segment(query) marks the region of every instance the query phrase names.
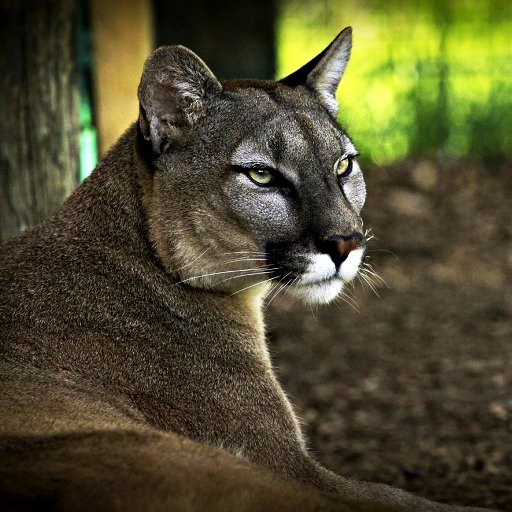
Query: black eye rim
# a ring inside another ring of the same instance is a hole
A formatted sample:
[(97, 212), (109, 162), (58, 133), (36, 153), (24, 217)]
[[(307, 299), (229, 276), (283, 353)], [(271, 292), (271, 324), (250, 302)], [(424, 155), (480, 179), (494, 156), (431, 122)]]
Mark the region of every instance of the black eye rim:
[[(233, 165), (232, 167), (236, 172), (240, 172), (244, 174), (250, 181), (259, 187), (264, 188), (275, 188), (280, 187), (285, 188), (289, 188), (290, 186), (289, 182), (275, 169), (264, 165), (258, 164), (253, 164), (249, 165)], [(271, 174), (272, 178), (268, 183), (261, 183), (254, 180), (250, 175), (250, 171), (262, 171), (267, 172)]]
[(341, 174), (337, 174), (337, 176), (339, 180), (343, 180), (347, 178), (352, 172), (353, 168), (353, 161), (355, 157), (353, 156), (348, 156), (338, 161), (340, 163), (345, 160), (348, 160), (348, 166), (346, 170)]

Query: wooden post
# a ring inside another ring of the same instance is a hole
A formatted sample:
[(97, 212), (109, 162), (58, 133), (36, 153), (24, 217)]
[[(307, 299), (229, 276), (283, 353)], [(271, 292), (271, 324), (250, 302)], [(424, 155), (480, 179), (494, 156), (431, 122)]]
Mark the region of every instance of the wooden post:
[(153, 49), (151, 5), (150, 0), (91, 0), (91, 25), (93, 34), (94, 64), (95, 104), (100, 153), (104, 153), (119, 137), (138, 116), (137, 88), (141, 77), (144, 61)]
[(0, 0), (0, 24), (2, 31), (0, 42), (0, 214), (0, 237), (4, 239), (18, 231), (41, 221), (64, 200), (77, 184), (79, 175), (78, 158), (79, 124), (75, 65), (74, 22), (74, 0)]

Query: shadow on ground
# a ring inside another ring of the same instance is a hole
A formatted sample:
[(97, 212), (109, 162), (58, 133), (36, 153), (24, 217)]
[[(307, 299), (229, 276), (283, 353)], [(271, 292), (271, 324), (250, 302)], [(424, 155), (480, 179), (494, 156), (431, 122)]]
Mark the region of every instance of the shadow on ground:
[(421, 160), (388, 169), (370, 169), (367, 173), (369, 195), (365, 212), (365, 227), (371, 227), (377, 238), (369, 243), (370, 262), (390, 286), (378, 289), (380, 298), (358, 283), (350, 294), (356, 301), (358, 312), (344, 302), (316, 309), (277, 298), (269, 308), (269, 338), (279, 375), (306, 425), (310, 446), (324, 464), (343, 475), (397, 485), (429, 498), (450, 503), (496, 507), (512, 512), (512, 165), (503, 163), (487, 168), (471, 163), (440, 164)]

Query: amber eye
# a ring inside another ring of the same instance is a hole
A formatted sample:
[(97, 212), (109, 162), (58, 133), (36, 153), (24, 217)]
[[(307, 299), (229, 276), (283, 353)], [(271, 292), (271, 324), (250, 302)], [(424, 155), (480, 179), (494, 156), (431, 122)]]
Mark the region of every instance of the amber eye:
[(349, 176), (352, 170), (352, 160), (351, 156), (346, 158), (338, 161), (336, 165), (336, 173), (339, 179), (340, 178), (345, 178)]
[(271, 184), (274, 180), (274, 174), (270, 170), (264, 169), (248, 169), (246, 172), (249, 178), (258, 185), (262, 185), (267, 186)]

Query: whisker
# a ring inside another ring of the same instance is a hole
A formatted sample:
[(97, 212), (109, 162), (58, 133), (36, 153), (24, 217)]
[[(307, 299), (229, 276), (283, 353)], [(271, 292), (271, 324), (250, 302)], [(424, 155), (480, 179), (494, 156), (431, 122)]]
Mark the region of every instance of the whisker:
[(363, 281), (360, 275), (360, 273), (359, 272), (356, 276), (357, 280), (360, 284), (364, 294), (365, 293), (366, 293), (365, 283)]
[(369, 249), (365, 252), (369, 253), (380, 252), (384, 252), (389, 254), (393, 256), (394, 258), (398, 260), (399, 258), (393, 251), (386, 249)]
[(285, 290), (282, 298), (284, 299), (288, 293), (289, 293), (292, 286), (298, 281), (299, 277), (297, 275), (288, 285)]
[(364, 261), (362, 266), (369, 271), (371, 271), (377, 278), (382, 279), (377, 273), (374, 268), (372, 264), (368, 261)]
[(374, 271), (370, 264), (366, 263), (364, 263), (364, 268), (360, 271), (367, 273), (368, 273), (374, 277), (378, 283), (387, 287), (390, 288), (387, 282), (379, 275)]
[(172, 273), (174, 273), (179, 272), (179, 271), (184, 269), (193, 264), (206, 254), (211, 248), (211, 246), (210, 246), (198, 256), (191, 261), (187, 263), (181, 267), (172, 271)]
[(261, 281), (259, 281), (230, 294), (229, 296), (221, 300), (226, 300), (226, 299), (244, 291), (256, 286), (264, 284), (271, 281), (279, 278), (279, 276), (274, 276), (274, 277)]
[(359, 275), (366, 283), (369, 287), (375, 294), (376, 296), (380, 298), (380, 296), (377, 291), (374, 284), (368, 276), (362, 271), (361, 272)]
[[(292, 284), (294, 287), (298, 287), (298, 285), (300, 282), (300, 278), (298, 275)], [(294, 300), (294, 304), (295, 303), (299, 302), (299, 298), (297, 297), (292, 296), (292, 300)]]
[(265, 306), (265, 309), (267, 309), (270, 304), (279, 293), (286, 285), (285, 283), (281, 282), (276, 285), (276, 287), (272, 290), (271, 295), (271, 296)]
[(238, 262), (242, 262), (261, 261), (266, 261), (266, 259), (264, 258), (236, 258), (238, 259), (230, 260), (222, 263), (225, 264), (229, 264)]
[[(282, 282), (281, 282), (276, 283), (272, 283), (276, 285), (272, 287), (268, 292), (265, 297), (265, 300), (268, 300), (264, 307), (264, 310), (266, 310), (268, 306), (268, 304), (272, 301), (275, 296), (277, 291), (279, 291), (282, 286)], [(269, 299), (270, 296), (270, 301)]]
[(232, 255), (250, 254), (256, 256), (266, 256), (266, 254), (265, 252), (255, 251), (233, 251), (231, 252), (227, 252), (223, 253), (223, 256)]
[[(231, 273), (242, 272), (250, 272), (264, 270), (263, 268), (253, 268), (249, 269), (243, 269), (231, 270), (208, 273), (198, 276), (194, 276), (183, 280), (176, 284), (180, 284), (194, 279), (198, 279), (206, 277), (214, 276), (219, 275)], [(268, 268), (268, 270), (272, 270), (274, 269)]]
[(317, 317), (318, 310), (318, 306), (315, 312), (314, 307), (314, 306), (311, 302), (310, 305), (309, 303), (310, 307), (311, 313), (315, 321), (318, 321), (318, 315)]
[(283, 280), (283, 282), (281, 284), (279, 288), (278, 286), (277, 292), (273, 294), (274, 295), (270, 298), (265, 307), (265, 311), (267, 309), (270, 304), (277, 296), (287, 285), (286, 281), (284, 281), (292, 272), (290, 271), (282, 278)]
[(374, 239), (377, 240), (379, 240), (375, 235), (372, 230), (372, 228), (368, 228), (365, 230), (364, 237), (367, 242)]
[(270, 274), (274, 272), (274, 268), (270, 270), (263, 270), (259, 272), (256, 272), (248, 273), (236, 276), (232, 276), (227, 278), (220, 281), (219, 284), (222, 283), (226, 282), (230, 280), (245, 277), (249, 277), (257, 275)]
[(357, 301), (352, 297), (342, 290), (339, 295), (340, 298), (344, 298), (343, 299), (346, 303), (351, 305), (355, 310), (359, 312), (358, 307)]
[(338, 309), (342, 310), (342, 305), (341, 307), (340, 301), (344, 302), (346, 304), (352, 309), (358, 313), (360, 313), (358, 309), (352, 304), (346, 300), (346, 298), (341, 295), (338, 295), (335, 300), (334, 303), (338, 308)]

